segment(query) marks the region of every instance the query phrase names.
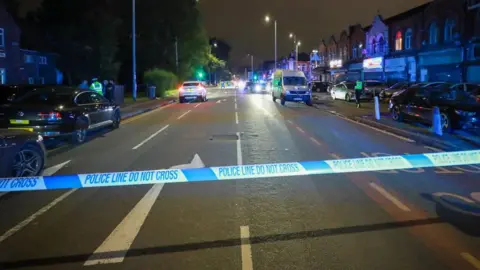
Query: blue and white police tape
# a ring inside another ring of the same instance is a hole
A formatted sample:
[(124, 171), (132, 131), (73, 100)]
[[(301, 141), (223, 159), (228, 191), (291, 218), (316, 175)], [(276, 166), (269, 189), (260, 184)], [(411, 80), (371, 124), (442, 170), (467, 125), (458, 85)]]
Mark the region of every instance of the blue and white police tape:
[(455, 166), (480, 164), (480, 149), (471, 151), (450, 152), (378, 157), (319, 161), (264, 164), (186, 169), (173, 169), (138, 171), (66, 175), (20, 178), (0, 178), (0, 192), (61, 189), (134, 185), (166, 183), (191, 182), (242, 179), (251, 179), (275, 177), (328, 174), (375, 171), (402, 169)]

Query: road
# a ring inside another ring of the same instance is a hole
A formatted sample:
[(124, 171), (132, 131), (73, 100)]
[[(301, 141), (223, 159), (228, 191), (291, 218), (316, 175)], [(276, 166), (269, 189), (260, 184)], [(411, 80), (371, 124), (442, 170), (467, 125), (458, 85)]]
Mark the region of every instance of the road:
[[(480, 269), (480, 224), (477, 216), (459, 212), (438, 200), (438, 194), (458, 200), (463, 198), (463, 206), (474, 205), (480, 191), (480, 166), (405, 170), (381, 172), (289, 177), (216, 182), (203, 182), (69, 190), (10, 193), (0, 197), (0, 269), (243, 269), (400, 269)], [(210, 89), (208, 103), (173, 104), (124, 121), (120, 129), (98, 135), (83, 145), (64, 151), (58, 151), (49, 158), (49, 168), (58, 165), (56, 175), (98, 172), (110, 172), (170, 168), (181, 165), (192, 166), (214, 166), (319, 160), (441, 151), (365, 126), (360, 125), (302, 104), (289, 104), (282, 106), (268, 95), (242, 94), (232, 90)]]

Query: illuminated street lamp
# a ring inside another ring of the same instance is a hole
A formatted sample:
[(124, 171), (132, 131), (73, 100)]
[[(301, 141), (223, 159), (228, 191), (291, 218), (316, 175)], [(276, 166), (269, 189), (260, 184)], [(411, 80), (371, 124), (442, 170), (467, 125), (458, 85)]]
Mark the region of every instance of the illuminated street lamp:
[(296, 70), (298, 70), (298, 48), (301, 44), (301, 43), (299, 40), (296, 44), (295, 50), (296, 52), (296, 58), (295, 56), (296, 62)]
[[(274, 20), (274, 44), (275, 56), (274, 54), (275, 60), (275, 70), (277, 67), (277, 22), (278, 21)], [(266, 15), (265, 18), (265, 22), (268, 23), (272, 20), (271, 19), (269, 15)]]

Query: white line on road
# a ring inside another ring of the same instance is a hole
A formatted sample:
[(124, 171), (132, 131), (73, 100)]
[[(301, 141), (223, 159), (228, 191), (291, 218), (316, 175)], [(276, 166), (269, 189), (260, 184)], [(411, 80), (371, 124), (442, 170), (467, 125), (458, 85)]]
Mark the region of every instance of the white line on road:
[(198, 103), (198, 104), (194, 106), (196, 108), (200, 106), (201, 104), (202, 103)]
[(296, 128), (299, 132), (304, 133), (306, 132), (301, 128), (297, 126)]
[(170, 126), (168, 125), (164, 126), (164, 127), (153, 134), (139, 144), (132, 148), (132, 150), (135, 150), (139, 148), (147, 142), (153, 138), (157, 135), (162, 132)]
[(239, 124), (238, 112), (235, 112), (235, 120), (236, 124)]
[(292, 124), (294, 123), (290, 120), (288, 120), (286, 121), (290, 124)]
[(411, 139), (398, 135), (392, 133), (375, 127), (370, 126), (360, 122), (355, 121), (346, 117), (342, 116), (338, 114), (333, 111), (335, 116), (336, 116), (347, 121), (363, 126), (374, 130), (384, 134), (392, 136), (398, 139), (412, 143), (416, 142), (415, 141)]
[(39, 210), (35, 213), (30, 216), (2, 235), (0, 237), (0, 243), (7, 239), (9, 237), (22, 229), (34, 220), (62, 201), (78, 189), (72, 189), (65, 193), (60, 196), (50, 203)]
[(314, 142), (316, 144), (320, 146), (322, 145), (319, 141), (312, 137), (310, 137), (310, 140)]
[(192, 111), (190, 110), (188, 110), (188, 111), (184, 113), (177, 118), (177, 120), (179, 120)]
[[(95, 251), (84, 264), (84, 266), (88, 266), (100, 264), (117, 263), (122, 263), (127, 252), (137, 235), (150, 211), (162, 189), (165, 184), (155, 184), (144, 196), (106, 239)], [(103, 253), (111, 253), (113, 252), (117, 253), (115, 257), (106, 257)]]
[(424, 148), (437, 152), (445, 152), (443, 150), (433, 147), (429, 146), (424, 146)]
[(476, 269), (480, 270), (480, 261), (477, 259), (472, 255), (466, 252), (462, 252), (464, 253), (461, 253), (461, 256), (467, 261)]
[(235, 110), (239, 109), (238, 108), (236, 101), (235, 102)]
[(219, 100), (215, 103), (221, 103), (221, 100)]
[(372, 183), (369, 184), (370, 186), (394, 204), (399, 208), (404, 211), (409, 212), (410, 210), (409, 208), (398, 199), (390, 193), (383, 188), (378, 185), (377, 184), (372, 182)]
[(241, 142), (240, 133), (238, 132), (236, 133), (237, 137), (236, 147), (237, 149), (237, 165), (243, 165), (242, 151), (241, 146)]
[(240, 227), (241, 247), (241, 248), (242, 270), (252, 270), (253, 268), (252, 254), (250, 242), (250, 235), (249, 226), (242, 226)]

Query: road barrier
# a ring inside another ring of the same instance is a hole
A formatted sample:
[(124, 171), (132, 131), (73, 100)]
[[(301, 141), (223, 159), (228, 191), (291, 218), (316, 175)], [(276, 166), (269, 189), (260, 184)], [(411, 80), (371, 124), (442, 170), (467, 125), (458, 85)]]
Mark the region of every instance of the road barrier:
[(378, 157), (315, 161), (246, 165), (188, 169), (171, 169), (140, 171), (63, 175), (21, 178), (0, 178), (0, 192), (65, 189), (116, 186), (123, 186), (149, 184), (208, 181), (247, 179), (309, 175), (333, 174), (359, 172), (380, 171), (385, 170), (456, 166), (480, 164), (480, 149), (471, 151), (447, 152)]

